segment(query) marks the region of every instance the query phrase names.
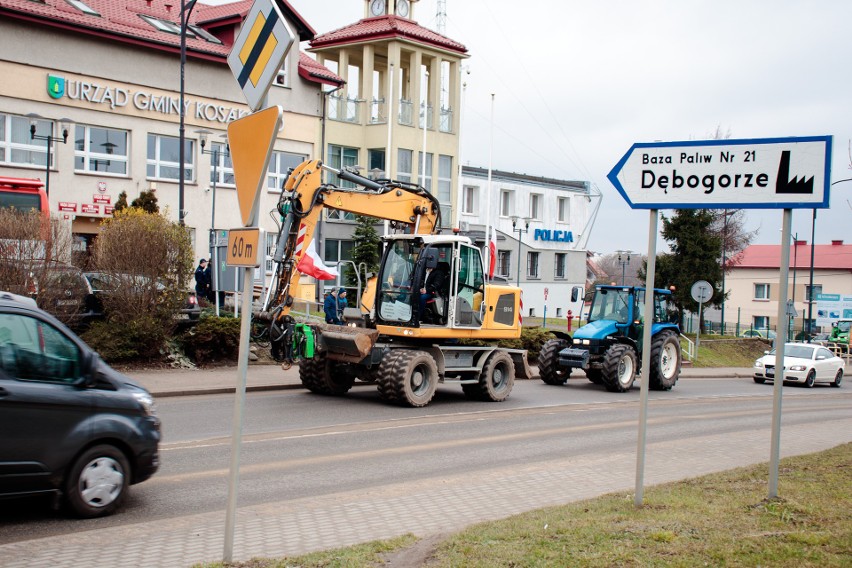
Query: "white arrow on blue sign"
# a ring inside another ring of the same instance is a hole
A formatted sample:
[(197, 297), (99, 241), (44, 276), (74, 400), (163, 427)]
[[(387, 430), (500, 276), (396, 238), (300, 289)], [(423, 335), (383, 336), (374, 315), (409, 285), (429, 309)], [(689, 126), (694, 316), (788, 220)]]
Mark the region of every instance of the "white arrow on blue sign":
[(610, 172), (608, 178), (632, 209), (706, 209), (775, 208), (782, 209), (805, 208), (827, 208), (829, 204), (831, 136), (764, 139), (689, 141), (634, 144)]

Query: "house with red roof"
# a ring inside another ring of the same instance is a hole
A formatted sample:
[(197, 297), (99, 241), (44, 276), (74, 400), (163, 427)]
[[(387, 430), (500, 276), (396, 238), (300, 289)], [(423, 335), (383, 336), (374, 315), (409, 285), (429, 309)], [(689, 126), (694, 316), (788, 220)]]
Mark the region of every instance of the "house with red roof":
[[(185, 64), (181, 74), (181, 0), (0, 0), (0, 71), (4, 78), (0, 93), (0, 176), (49, 179), (49, 211), (70, 223), (77, 252), (85, 252), (98, 233), (100, 220), (110, 216), (119, 194), (126, 193), (129, 202), (145, 190), (154, 190), (161, 208), (177, 221), (181, 189), (184, 196), (184, 220), (192, 235), (197, 257), (209, 257), (208, 231), (241, 226), (232, 169), (224, 136), (228, 123), (250, 112), (245, 98), (226, 60), (253, 0), (243, 0), (215, 6), (198, 1), (186, 19)], [(344, 80), (299, 49), (300, 43), (315, 39), (316, 31), (286, 0), (275, 0), (295, 40), (268, 93), (268, 104), (284, 108), (284, 127), (275, 141), (261, 204), (262, 211), (274, 211), (288, 168), (320, 154), (322, 126), (322, 87), (339, 88)], [(264, 213), (260, 217), (272, 244), (278, 231), (273, 219)], [(179, 164), (181, 107), (184, 112), (184, 172)], [(184, 77), (183, 106), (180, 86)]]
[[(731, 261), (725, 284), (729, 294), (726, 302), (727, 324), (739, 323), (740, 329), (752, 327), (756, 329), (778, 329), (778, 300), (791, 300), (798, 315), (793, 326), (797, 331), (807, 327), (807, 320), (810, 314), (814, 329), (830, 330), (831, 322), (843, 316), (843, 306), (848, 302), (848, 309), (852, 315), (852, 245), (836, 240), (828, 244), (809, 245), (805, 240), (797, 240), (790, 248), (790, 264), (788, 278), (788, 295), (786, 299), (779, 298), (781, 253), (781, 245), (751, 245)], [(835, 304), (841, 307), (832, 319), (832, 310), (825, 310), (825, 306)]]

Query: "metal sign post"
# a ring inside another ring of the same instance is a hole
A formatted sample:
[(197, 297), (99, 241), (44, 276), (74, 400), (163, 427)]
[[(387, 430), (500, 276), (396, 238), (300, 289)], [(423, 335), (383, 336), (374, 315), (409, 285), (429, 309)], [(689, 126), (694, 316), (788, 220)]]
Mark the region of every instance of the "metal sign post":
[(699, 305), (698, 320), (698, 324), (696, 332), (696, 341), (695, 360), (697, 360), (698, 356), (700, 340), (702, 305), (711, 299), (713, 289), (709, 282), (703, 280), (699, 280), (692, 285), (691, 292), (691, 296)]

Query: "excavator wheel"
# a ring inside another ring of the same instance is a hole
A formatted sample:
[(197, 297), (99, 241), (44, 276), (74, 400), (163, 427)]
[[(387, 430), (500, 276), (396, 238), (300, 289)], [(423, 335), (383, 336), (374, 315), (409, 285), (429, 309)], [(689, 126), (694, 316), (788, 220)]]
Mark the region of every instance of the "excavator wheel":
[(673, 332), (661, 332), (652, 341), (649, 388), (653, 390), (670, 390), (677, 383), (681, 369), (681, 350), (678, 338)]
[(562, 339), (551, 339), (544, 343), (541, 349), (538, 360), (539, 375), (544, 382), (549, 385), (564, 385), (570, 376), (572, 368), (568, 367), (560, 367), (558, 359), (559, 352), (570, 346), (569, 341)]
[(479, 394), (478, 398), (484, 401), (501, 402), (507, 399), (513, 388), (515, 373), (514, 363), (510, 355), (504, 352), (496, 351), (490, 355), (479, 377)]
[(628, 392), (634, 383), (637, 371), (637, 357), (632, 347), (622, 344), (615, 344), (610, 347), (605, 354), (602, 371), (602, 378), (608, 391), (613, 392)]
[(350, 390), (354, 383), (355, 379), (353, 374), (340, 369), (335, 369), (336, 365), (327, 359), (324, 351), (317, 351), (313, 358), (301, 360), (299, 364), (299, 373), (302, 384), (312, 392), (316, 394), (335, 396), (342, 396)]
[(437, 387), (438, 377), (437, 366), (432, 356), (427, 352), (416, 350), (399, 349), (390, 352), (383, 360), (379, 368), (378, 377), (378, 389), (381, 399), (385, 402), (404, 406), (421, 407), (428, 405), (434, 396)]

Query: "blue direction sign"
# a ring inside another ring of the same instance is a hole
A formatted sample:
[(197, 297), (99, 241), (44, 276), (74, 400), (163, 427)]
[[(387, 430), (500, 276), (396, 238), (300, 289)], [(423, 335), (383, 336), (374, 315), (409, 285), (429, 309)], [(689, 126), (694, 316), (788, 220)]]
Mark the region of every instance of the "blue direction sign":
[(827, 208), (829, 204), (831, 136), (762, 139), (689, 141), (634, 144), (607, 176), (632, 209), (703, 209), (777, 208), (782, 209), (805, 208)]

